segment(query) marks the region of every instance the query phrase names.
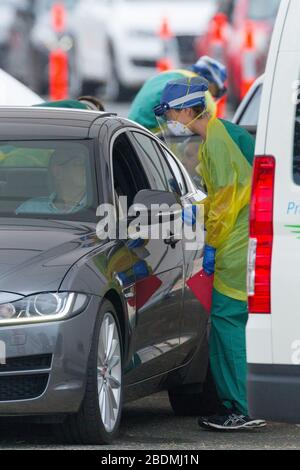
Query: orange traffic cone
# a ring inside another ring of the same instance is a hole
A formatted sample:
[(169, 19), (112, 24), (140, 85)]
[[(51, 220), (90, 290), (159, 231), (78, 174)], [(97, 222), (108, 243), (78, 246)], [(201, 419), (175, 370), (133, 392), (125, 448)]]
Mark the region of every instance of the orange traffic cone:
[(210, 55), (215, 59), (222, 63), (225, 63), (225, 29), (228, 21), (226, 15), (219, 13), (214, 17), (210, 34), (210, 46), (211, 50)]
[(247, 24), (245, 32), (245, 40), (244, 49), (242, 53), (243, 60), (242, 63), (242, 81), (240, 93), (240, 99), (242, 100), (245, 96), (249, 90), (256, 79), (256, 58), (255, 41), (253, 29), (251, 24)]
[[(219, 13), (214, 17), (210, 34), (210, 43), (211, 51), (210, 53), (212, 57), (222, 63), (226, 63), (225, 44), (225, 30), (228, 20), (226, 15), (222, 13)], [(218, 101), (217, 106), (217, 117), (222, 118), (226, 118), (227, 104), (227, 95)]]
[[(50, 51), (49, 58), (49, 97), (51, 101), (62, 100), (68, 98), (69, 92), (68, 86), (69, 82), (69, 66), (68, 53), (57, 47), (54, 50)], [(64, 5), (60, 3), (55, 3), (52, 8), (52, 26), (57, 36), (57, 40), (59, 41), (59, 37), (66, 31), (66, 10)]]
[(158, 72), (164, 72), (175, 68), (174, 59), (175, 50), (176, 46), (174, 35), (173, 35), (167, 18), (164, 18), (159, 32), (159, 36), (162, 42), (163, 46), (163, 55), (157, 62), (156, 67)]
[(224, 95), (217, 103), (217, 117), (220, 118), (226, 118), (227, 110), (227, 102), (228, 100), (227, 95)]
[(68, 97), (68, 77), (69, 73), (68, 66), (68, 54), (60, 49), (56, 49), (51, 51), (49, 57), (49, 95), (51, 101), (63, 100)]
[(61, 33), (65, 32), (66, 28), (66, 9), (64, 4), (62, 3), (56, 2), (52, 7), (51, 15), (52, 19), (52, 26), (55, 32), (57, 33)]

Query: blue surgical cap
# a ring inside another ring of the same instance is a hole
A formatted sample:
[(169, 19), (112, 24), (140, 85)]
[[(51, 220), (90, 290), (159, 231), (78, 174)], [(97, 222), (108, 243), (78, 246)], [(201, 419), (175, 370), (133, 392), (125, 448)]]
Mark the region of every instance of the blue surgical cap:
[(155, 107), (154, 111), (157, 116), (163, 116), (168, 110), (173, 109), (181, 110), (182, 109), (198, 106), (202, 106), (205, 108), (207, 104), (205, 95), (208, 90), (208, 81), (201, 77), (195, 77), (191, 78), (184, 78), (179, 80), (171, 81), (166, 85), (162, 95), (160, 105)]

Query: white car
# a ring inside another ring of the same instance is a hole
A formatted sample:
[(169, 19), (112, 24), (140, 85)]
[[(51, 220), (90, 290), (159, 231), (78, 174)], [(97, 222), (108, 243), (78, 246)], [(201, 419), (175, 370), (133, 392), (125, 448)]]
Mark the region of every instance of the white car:
[(282, 0), (273, 37), (264, 81), (256, 143), (250, 222), (250, 240), (248, 270), (249, 318), (247, 329), (247, 351), (249, 367), (249, 402), (251, 415), (279, 422), (300, 423), (300, 316), (299, 312), (300, 298), (300, 123), (300, 102), (299, 98), (300, 78), (300, 0)]
[(0, 69), (0, 106), (30, 106), (38, 104), (44, 100), (24, 85), (8, 74)]
[(165, 19), (174, 38), (171, 56), (175, 67), (190, 65), (196, 61), (195, 40), (204, 32), (208, 22), (215, 12), (216, 0), (104, 0), (108, 6), (107, 29), (107, 36), (110, 62), (109, 85), (115, 96), (127, 89), (136, 90), (151, 76), (156, 73), (157, 61), (165, 56), (164, 43), (158, 34)]

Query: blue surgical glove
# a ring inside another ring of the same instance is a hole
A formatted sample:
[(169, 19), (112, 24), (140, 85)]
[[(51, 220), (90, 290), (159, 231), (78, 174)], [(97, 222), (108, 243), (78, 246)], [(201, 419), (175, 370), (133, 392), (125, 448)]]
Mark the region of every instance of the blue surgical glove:
[(184, 208), (182, 212), (182, 218), (183, 222), (189, 226), (194, 226), (197, 221), (197, 211), (198, 209), (196, 205), (194, 205), (190, 204), (185, 207)]
[(210, 275), (214, 274), (215, 270), (215, 265), (216, 249), (208, 245), (205, 245), (204, 252), (203, 268), (206, 273), (206, 274)]

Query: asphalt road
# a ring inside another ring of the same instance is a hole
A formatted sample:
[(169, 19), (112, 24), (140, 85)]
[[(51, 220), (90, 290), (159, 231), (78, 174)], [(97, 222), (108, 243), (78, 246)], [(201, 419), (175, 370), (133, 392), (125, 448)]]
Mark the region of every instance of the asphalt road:
[[(199, 429), (195, 418), (178, 418), (174, 416), (168, 402), (167, 394), (163, 393), (136, 402), (126, 406), (124, 410), (120, 434), (115, 444), (110, 447), (83, 447), (83, 449), (108, 450), (114, 455), (114, 450), (169, 450), (173, 451), (180, 450), (188, 450), (237, 449), (245, 450), (254, 449), (262, 450), (281, 449), (300, 449), (300, 427), (293, 425), (270, 424), (265, 430), (226, 434), (207, 432)], [(81, 449), (81, 447), (64, 447), (59, 445), (53, 436), (52, 428), (48, 426), (10, 425), (5, 420), (0, 423), (0, 449)]]

